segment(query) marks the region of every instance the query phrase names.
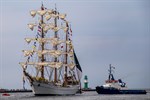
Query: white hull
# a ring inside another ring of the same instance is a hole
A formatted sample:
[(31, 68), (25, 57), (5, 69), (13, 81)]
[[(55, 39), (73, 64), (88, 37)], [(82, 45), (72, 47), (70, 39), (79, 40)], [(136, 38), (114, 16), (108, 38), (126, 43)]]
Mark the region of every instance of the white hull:
[(47, 83), (36, 82), (32, 82), (32, 85), (31, 85), (33, 93), (36, 95), (72, 95), (76, 94), (77, 90), (78, 92), (79, 86), (80, 85), (75, 85), (67, 87), (65, 87), (57, 86), (51, 83), (45, 84)]

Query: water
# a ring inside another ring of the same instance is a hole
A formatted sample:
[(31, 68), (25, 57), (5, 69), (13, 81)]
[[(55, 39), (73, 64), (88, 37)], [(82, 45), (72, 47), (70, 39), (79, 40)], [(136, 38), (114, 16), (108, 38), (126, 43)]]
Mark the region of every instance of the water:
[(2, 93), (0, 93), (0, 100), (150, 100), (150, 93), (148, 93), (145, 95), (100, 95), (95, 92), (84, 92), (84, 93), (71, 96), (35, 96), (31, 93), (10, 93), (10, 96), (2, 96)]

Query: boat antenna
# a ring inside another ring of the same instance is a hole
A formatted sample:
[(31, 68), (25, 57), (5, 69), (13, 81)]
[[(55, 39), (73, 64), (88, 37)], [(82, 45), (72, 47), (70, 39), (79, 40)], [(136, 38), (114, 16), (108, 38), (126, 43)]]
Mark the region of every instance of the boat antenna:
[(111, 63), (108, 71), (109, 71), (109, 78), (107, 79), (111, 80), (114, 80), (114, 75), (113, 77), (112, 70), (113, 72), (112, 68), (115, 69), (115, 67), (111, 66)]

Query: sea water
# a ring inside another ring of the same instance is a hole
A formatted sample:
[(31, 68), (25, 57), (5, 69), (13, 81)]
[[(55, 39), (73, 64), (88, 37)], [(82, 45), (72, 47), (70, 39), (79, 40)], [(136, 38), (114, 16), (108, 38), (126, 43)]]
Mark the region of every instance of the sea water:
[(94, 91), (90, 92), (83, 92), (82, 94), (78, 94), (71, 96), (34, 96), (34, 94), (30, 92), (31, 93), (10, 93), (10, 96), (2, 96), (2, 93), (0, 93), (0, 100), (150, 100), (150, 93), (148, 93), (145, 95), (128, 95), (130, 94), (123, 95), (117, 94), (119, 95), (106, 95), (98, 94)]

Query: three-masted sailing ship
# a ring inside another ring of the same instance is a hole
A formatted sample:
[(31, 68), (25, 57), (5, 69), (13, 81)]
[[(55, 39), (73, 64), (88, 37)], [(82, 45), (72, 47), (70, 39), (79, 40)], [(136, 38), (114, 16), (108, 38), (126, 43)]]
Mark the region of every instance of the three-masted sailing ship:
[(57, 11), (56, 6), (55, 9), (49, 9), (45, 8), (42, 3), (40, 10), (32, 10), (31, 9), (30, 14), (33, 18), (37, 18), (38, 22), (28, 24), (28, 26), (34, 33), (35, 31), (35, 37), (31, 38), (25, 38), (25, 41), (29, 44), (27, 45), (32, 46), (32, 49), (28, 50), (22, 50), (25, 58), (25, 62), (20, 62), (21, 67), (22, 66), (24, 78), (29, 81), (31, 87), (34, 94), (37, 95), (71, 95), (76, 94), (76, 93), (80, 88), (80, 82), (82, 71), (76, 55), (74, 49), (71, 37), (72, 36), (72, 32), (71, 27), (66, 19), (66, 14), (62, 14)]

